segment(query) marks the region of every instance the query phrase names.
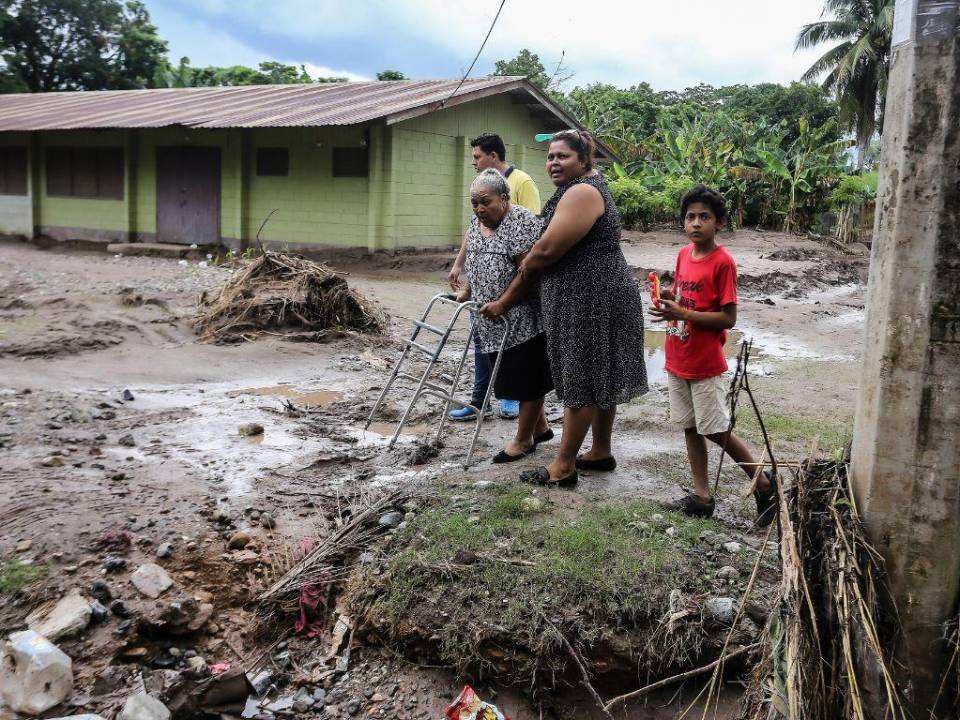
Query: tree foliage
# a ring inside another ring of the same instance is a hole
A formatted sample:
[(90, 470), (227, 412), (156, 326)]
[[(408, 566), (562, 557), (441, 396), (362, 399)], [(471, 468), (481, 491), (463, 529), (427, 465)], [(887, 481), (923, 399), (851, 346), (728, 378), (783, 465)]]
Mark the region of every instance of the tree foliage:
[(314, 78), (310, 76), (304, 65), (297, 66), (271, 61), (261, 62), (257, 69), (239, 65), (222, 67), (215, 66), (191, 67), (189, 58), (183, 57), (176, 68), (167, 65), (161, 77), (157, 78), (155, 87), (209, 87), (284, 84), (303, 84), (337, 82), (345, 82), (348, 78), (318, 77)]
[(159, 37), (143, 3), (135, 0), (0, 0), (0, 54), (4, 67), (0, 87), (7, 91), (28, 91), (129, 89), (151, 87), (158, 70), (166, 63), (167, 44)]
[(840, 117), (845, 126), (855, 133), (859, 150), (859, 163), (862, 168), (864, 154), (876, 129), (882, 129), (883, 110), (888, 75), (895, 0), (825, 0), (824, 14), (829, 18), (803, 26), (796, 40), (796, 49), (811, 48), (830, 43), (837, 43), (823, 54), (805, 73), (804, 79), (815, 79), (825, 75), (822, 87), (835, 93), (840, 105)]
[(387, 69), (376, 73), (377, 80), (381, 81), (404, 80), (408, 79), (405, 74), (397, 70)]

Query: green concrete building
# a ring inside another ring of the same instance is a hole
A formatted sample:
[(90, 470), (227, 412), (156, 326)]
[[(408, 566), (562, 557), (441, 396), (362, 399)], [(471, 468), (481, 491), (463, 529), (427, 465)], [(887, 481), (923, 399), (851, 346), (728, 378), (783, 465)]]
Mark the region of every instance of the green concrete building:
[(242, 249), (251, 244), (263, 220), (276, 209), (260, 236), (266, 245), (291, 249), (354, 248), (361, 252), (392, 251), (401, 248), (449, 247), (458, 244), (469, 216), (468, 188), (473, 175), (469, 138), (488, 130), (500, 133), (506, 144), (508, 161), (532, 174), (544, 199), (554, 191), (545, 173), (545, 144), (535, 142), (534, 134), (578, 126), (576, 121), (522, 77), (492, 77), (453, 81), (408, 81), (0, 95), (0, 234), (73, 240), (221, 245)]

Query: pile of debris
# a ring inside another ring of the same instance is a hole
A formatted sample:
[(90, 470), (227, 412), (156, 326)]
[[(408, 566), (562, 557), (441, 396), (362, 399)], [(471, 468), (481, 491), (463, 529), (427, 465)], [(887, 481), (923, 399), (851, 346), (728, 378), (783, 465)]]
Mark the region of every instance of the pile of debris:
[(901, 690), (894, 682), (892, 672), (892, 644), (897, 630), (884, 580), (881, 557), (868, 541), (847, 481), (847, 465), (831, 460), (808, 460), (802, 465), (794, 485), (781, 497), (781, 560), (783, 569), (780, 593), (765, 633), (763, 660), (754, 670), (741, 712), (743, 720), (861, 718), (874, 717), (905, 718)]
[(200, 314), (193, 325), (202, 341), (234, 343), (252, 339), (264, 332), (280, 334), (345, 330), (382, 334), (387, 326), (386, 314), (379, 306), (351, 288), (343, 276), (322, 264), (298, 256), (266, 251), (232, 276), (215, 297), (211, 298), (204, 293), (200, 298)]

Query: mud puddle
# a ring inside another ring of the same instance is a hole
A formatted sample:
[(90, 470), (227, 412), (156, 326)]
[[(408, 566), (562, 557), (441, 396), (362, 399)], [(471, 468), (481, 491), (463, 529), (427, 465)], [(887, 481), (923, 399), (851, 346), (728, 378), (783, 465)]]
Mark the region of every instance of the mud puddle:
[(322, 407), (330, 405), (343, 399), (345, 393), (334, 390), (300, 390), (292, 385), (284, 384), (279, 384), (270, 386), (240, 389), (227, 394), (231, 396), (251, 395), (258, 396), (281, 397), (288, 399), (295, 405), (307, 407)]

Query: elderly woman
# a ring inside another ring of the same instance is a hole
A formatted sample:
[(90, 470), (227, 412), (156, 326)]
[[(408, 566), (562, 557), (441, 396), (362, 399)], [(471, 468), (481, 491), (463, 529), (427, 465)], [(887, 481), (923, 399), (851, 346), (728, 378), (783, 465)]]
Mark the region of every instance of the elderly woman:
[(471, 186), (471, 202), (474, 214), (466, 234), (467, 248), (465, 267), (467, 282), (457, 297), (461, 302), (471, 298), (481, 304), (474, 326), (474, 339), (493, 367), (503, 338), (504, 324), (499, 318), (505, 315), (510, 325), (494, 387), (495, 396), (520, 400), (520, 410), (515, 438), (492, 460), (497, 463), (512, 462), (532, 453), (538, 444), (553, 438), (543, 411), (544, 397), (553, 387), (540, 316), (535, 298), (529, 297), (527, 285), (517, 272), (517, 266), (539, 237), (541, 224), (538, 218), (524, 207), (510, 204), (510, 187), (504, 176), (494, 169), (487, 169), (478, 174)]
[[(539, 275), (541, 308), (551, 368), (557, 394), (564, 404), (564, 427), (558, 456), (549, 465), (520, 474), (523, 481), (547, 485), (572, 485), (578, 481), (578, 469), (608, 471), (617, 467), (610, 443), (617, 406), (648, 391), (643, 349), (643, 315), (639, 288), (620, 248), (621, 221), (608, 187), (592, 166), (594, 143), (588, 133), (571, 130), (554, 134), (548, 150), (546, 169), (557, 190), (540, 213), (545, 225), (541, 237), (521, 263), (520, 274), (525, 278)], [(592, 429), (592, 447), (587, 453), (577, 456), (588, 429)]]

